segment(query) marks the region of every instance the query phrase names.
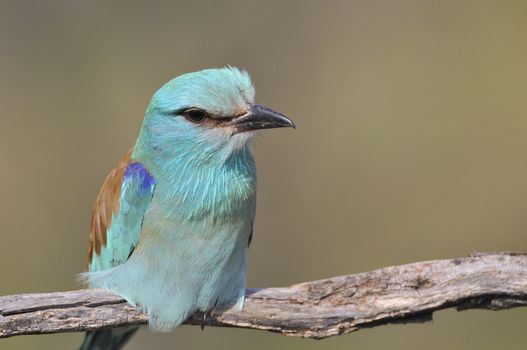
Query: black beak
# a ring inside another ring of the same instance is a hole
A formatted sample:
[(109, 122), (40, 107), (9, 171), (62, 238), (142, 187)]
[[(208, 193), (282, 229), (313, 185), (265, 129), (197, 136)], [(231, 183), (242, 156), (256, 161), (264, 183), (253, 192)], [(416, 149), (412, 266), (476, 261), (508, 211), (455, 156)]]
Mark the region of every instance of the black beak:
[(247, 113), (233, 119), (230, 124), (235, 128), (235, 133), (239, 133), (247, 131), (264, 129), (288, 127), (296, 128), (295, 127), (294, 123), (284, 115), (268, 108), (257, 104), (250, 104)]

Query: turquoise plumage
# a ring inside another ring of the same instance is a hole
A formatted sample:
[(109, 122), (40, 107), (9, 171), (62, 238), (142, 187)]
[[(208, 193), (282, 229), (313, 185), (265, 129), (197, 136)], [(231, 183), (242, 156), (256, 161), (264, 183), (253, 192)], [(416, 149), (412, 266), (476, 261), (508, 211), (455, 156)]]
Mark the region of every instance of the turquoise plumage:
[[(215, 307), (229, 304), (241, 311), (246, 284), (247, 252), (252, 234), (255, 212), (256, 170), (250, 147), (257, 130), (280, 127), (294, 127), (293, 123), (281, 114), (254, 103), (254, 89), (248, 74), (237, 69), (230, 68), (211, 69), (183, 75), (172, 80), (155, 93), (146, 111), (143, 125), (135, 146), (108, 177), (99, 194), (93, 214), (88, 259), (88, 272), (80, 277), (92, 287), (108, 289), (119, 294), (148, 313), (150, 328), (159, 331), (169, 331), (176, 327), (196, 311), (210, 311)], [(112, 342), (106, 333), (104, 342), (107, 348), (119, 348), (122, 342), (114, 334)], [(83, 348), (96, 348), (95, 333), (91, 333)]]

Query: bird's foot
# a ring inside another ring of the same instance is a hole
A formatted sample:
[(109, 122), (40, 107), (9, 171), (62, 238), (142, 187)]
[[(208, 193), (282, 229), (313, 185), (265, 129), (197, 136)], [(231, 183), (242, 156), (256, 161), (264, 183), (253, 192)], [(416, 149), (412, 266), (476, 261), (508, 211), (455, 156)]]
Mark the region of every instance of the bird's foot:
[[(200, 326), (202, 331), (203, 331), (205, 327), (205, 323), (207, 319), (207, 317), (208, 311), (204, 311), (206, 312), (203, 312), (202, 318)], [(209, 324), (210, 326), (210, 322), (209, 320)]]
[(212, 325), (212, 321), (213, 315), (217, 307), (218, 303), (218, 299), (217, 299), (212, 309), (207, 311), (203, 312), (203, 314), (200, 326), (201, 326), (201, 330), (204, 330), (205, 326), (205, 324), (208, 320), (208, 326), (210, 326)]

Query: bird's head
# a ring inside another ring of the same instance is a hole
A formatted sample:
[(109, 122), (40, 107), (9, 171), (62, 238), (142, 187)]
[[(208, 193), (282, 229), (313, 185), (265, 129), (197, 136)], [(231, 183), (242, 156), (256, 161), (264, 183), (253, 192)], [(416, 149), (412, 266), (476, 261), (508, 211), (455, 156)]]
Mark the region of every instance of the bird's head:
[(247, 72), (229, 67), (218, 69), (209, 69), (182, 75), (170, 81), (155, 93), (148, 107), (135, 151), (166, 160), (191, 154), (195, 157), (209, 161), (228, 158), (232, 153), (247, 148), (258, 130), (285, 127), (294, 127), (293, 122), (283, 115), (270, 109), (254, 103), (254, 88)]

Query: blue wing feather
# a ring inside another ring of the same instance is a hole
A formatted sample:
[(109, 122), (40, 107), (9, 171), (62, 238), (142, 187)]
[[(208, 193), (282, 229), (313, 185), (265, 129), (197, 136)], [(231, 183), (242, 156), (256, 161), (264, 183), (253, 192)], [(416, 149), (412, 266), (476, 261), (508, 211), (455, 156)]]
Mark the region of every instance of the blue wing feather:
[(106, 232), (106, 245), (101, 247), (100, 254), (94, 254), (89, 265), (89, 271), (99, 271), (108, 269), (126, 262), (130, 256), (138, 242), (141, 234), (141, 229), (143, 218), (151, 202), (155, 185), (155, 180), (141, 163), (137, 162), (133, 162), (128, 164), (123, 174), (119, 200), (119, 209), (112, 216), (111, 223)]

